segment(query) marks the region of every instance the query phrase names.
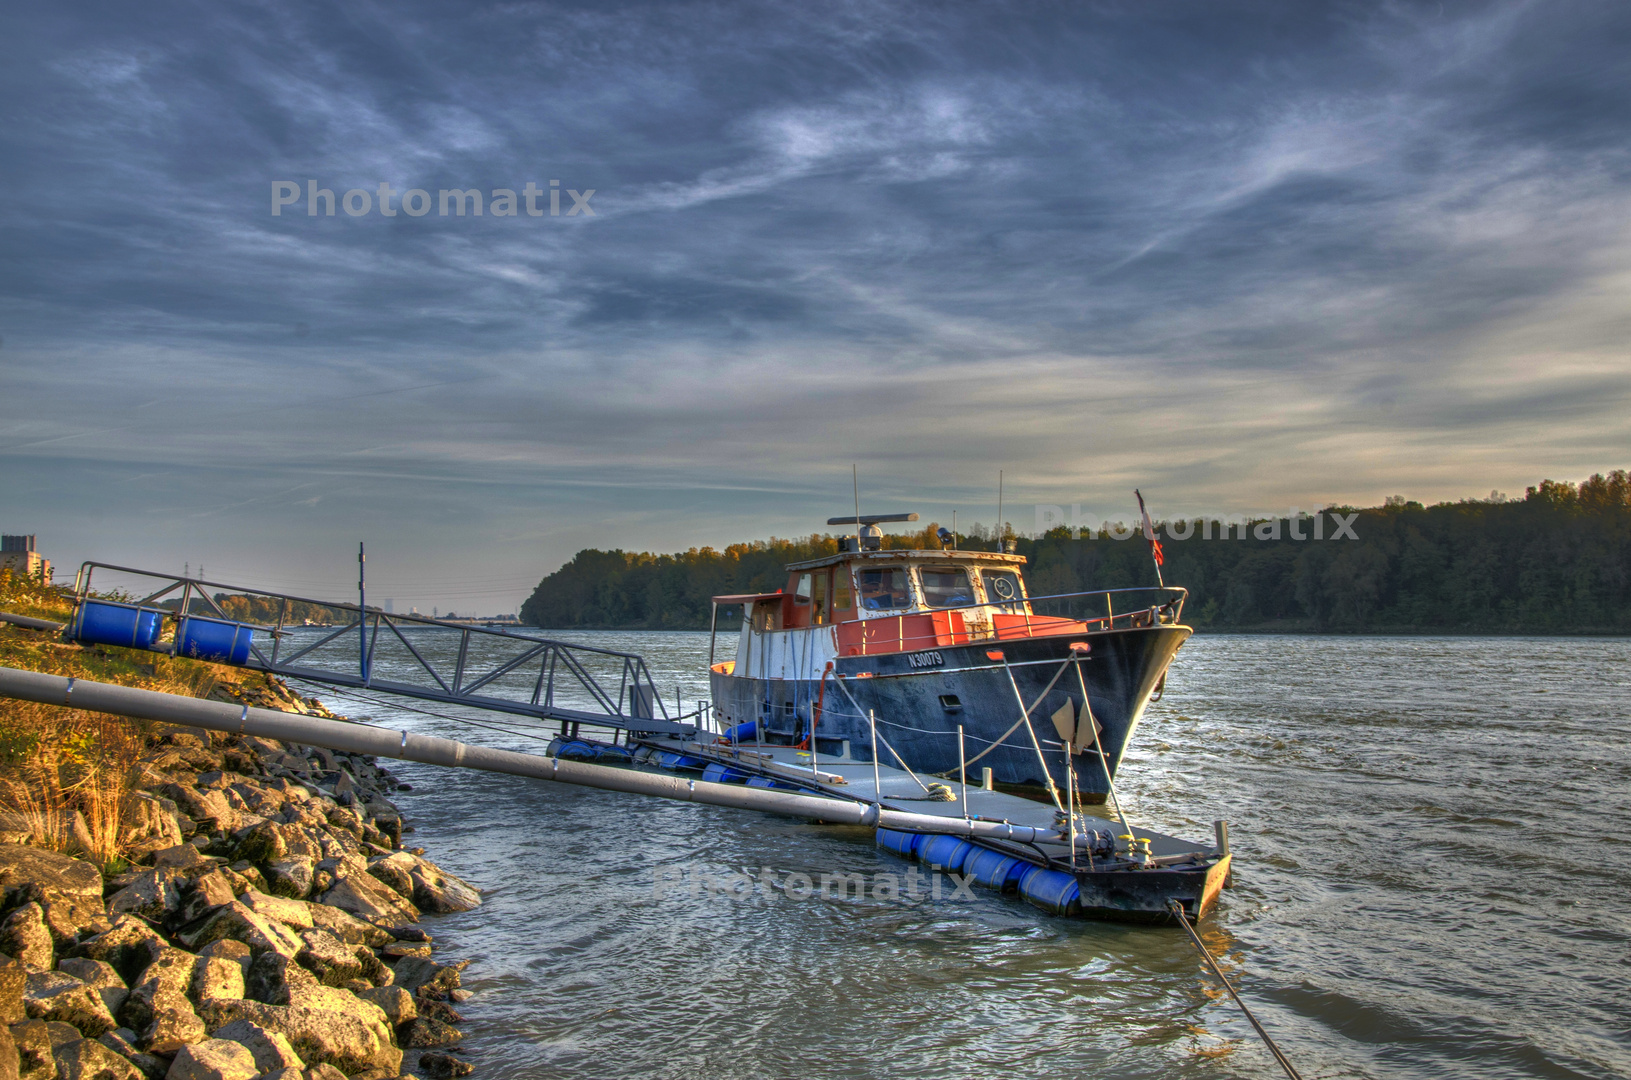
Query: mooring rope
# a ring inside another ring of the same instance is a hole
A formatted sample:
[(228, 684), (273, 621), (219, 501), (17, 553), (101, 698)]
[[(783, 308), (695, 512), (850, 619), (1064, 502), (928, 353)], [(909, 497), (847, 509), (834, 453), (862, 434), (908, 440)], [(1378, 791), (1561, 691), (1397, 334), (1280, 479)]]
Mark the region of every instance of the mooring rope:
[(1220, 981), (1261, 1038), (1269, 1051), (1291, 1080), (1302, 1080), (1300, 1075), (1239, 996), (1189, 922), (1181, 903), (1173, 899), (1169, 904), (1194, 946), (1201, 955), (1212, 972)]

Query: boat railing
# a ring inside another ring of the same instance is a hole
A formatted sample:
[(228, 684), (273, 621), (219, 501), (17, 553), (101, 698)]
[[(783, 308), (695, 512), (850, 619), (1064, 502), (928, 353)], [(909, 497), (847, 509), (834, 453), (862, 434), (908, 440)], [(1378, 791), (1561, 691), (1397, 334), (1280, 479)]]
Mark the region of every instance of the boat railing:
[[(1161, 586), (1096, 590), (1028, 597), (1006, 602), (989, 602), (913, 608), (886, 615), (875, 614), (859, 622), (838, 625), (859, 627), (858, 654), (913, 651), (951, 644), (1020, 639), (1069, 632), (1089, 634), (1180, 623), (1187, 589)], [(915, 625), (909, 633), (907, 622), (915, 618), (929, 617), (929, 628), (920, 631)], [(964, 613), (963, 627), (951, 626), (951, 613)], [(966, 619), (969, 612), (979, 613), (980, 620)], [(893, 621), (893, 635), (882, 629)], [(944, 624), (932, 616), (945, 614)]]

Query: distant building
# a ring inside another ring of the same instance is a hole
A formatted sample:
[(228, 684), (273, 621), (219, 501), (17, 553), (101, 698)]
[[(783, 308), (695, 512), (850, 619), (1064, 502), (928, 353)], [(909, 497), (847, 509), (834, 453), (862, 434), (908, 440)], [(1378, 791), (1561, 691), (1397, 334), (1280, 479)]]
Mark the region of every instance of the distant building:
[(0, 536), (0, 570), (10, 570), (15, 576), (30, 578), (48, 585), (52, 579), (51, 563), (36, 553), (35, 548), (36, 538), (34, 534)]

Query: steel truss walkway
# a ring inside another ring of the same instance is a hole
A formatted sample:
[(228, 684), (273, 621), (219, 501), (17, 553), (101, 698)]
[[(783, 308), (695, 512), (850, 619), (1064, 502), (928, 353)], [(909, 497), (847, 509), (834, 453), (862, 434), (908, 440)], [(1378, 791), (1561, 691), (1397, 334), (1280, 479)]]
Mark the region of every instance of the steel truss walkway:
[[(394, 613), (368, 607), (359, 571), (359, 603), (338, 603), (109, 564), (85, 562), (75, 579), (75, 614), (67, 635), (84, 643), (136, 647), (341, 687), (383, 691), (447, 705), (460, 705), (560, 723), (564, 735), (581, 723), (639, 733), (692, 734), (696, 727), (673, 715), (659, 695), (643, 658), (636, 654), (569, 643), (533, 634)], [(350, 621), (296, 647), (285, 640), (298, 629), (289, 623), (295, 603), (345, 612)], [(160, 587), (137, 600), (91, 593), (94, 570), (146, 579)], [(276, 622), (268, 626), (229, 615), (216, 597), (260, 599), (277, 604)], [(459, 635), (454, 660), (426, 658), (427, 633)], [(378, 677), (383, 662), (398, 678)]]

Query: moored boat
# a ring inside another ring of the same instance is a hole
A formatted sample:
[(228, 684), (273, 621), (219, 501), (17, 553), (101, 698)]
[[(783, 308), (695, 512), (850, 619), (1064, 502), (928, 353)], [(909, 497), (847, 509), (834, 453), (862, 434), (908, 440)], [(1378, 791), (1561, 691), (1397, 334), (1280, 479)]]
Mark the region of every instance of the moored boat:
[[(1180, 622), (1186, 590), (1161, 586), (1032, 597), (1021, 571), (1028, 560), (1008, 549), (996, 552), (883, 548), (881, 522), (917, 520), (915, 513), (829, 519), (829, 525), (856, 525), (835, 555), (789, 564), (786, 587), (772, 593), (715, 596), (709, 671), (716, 719), (742, 740), (814, 745), (818, 754), (878, 760), (928, 774), (964, 770), (976, 779), (989, 767), (996, 782), (1066, 790), (1070, 774), (1087, 802), (1102, 801), (1147, 703), (1160, 692), (1170, 660), (1193, 631)], [(735, 629), (736, 657), (718, 659), (719, 645)]]

